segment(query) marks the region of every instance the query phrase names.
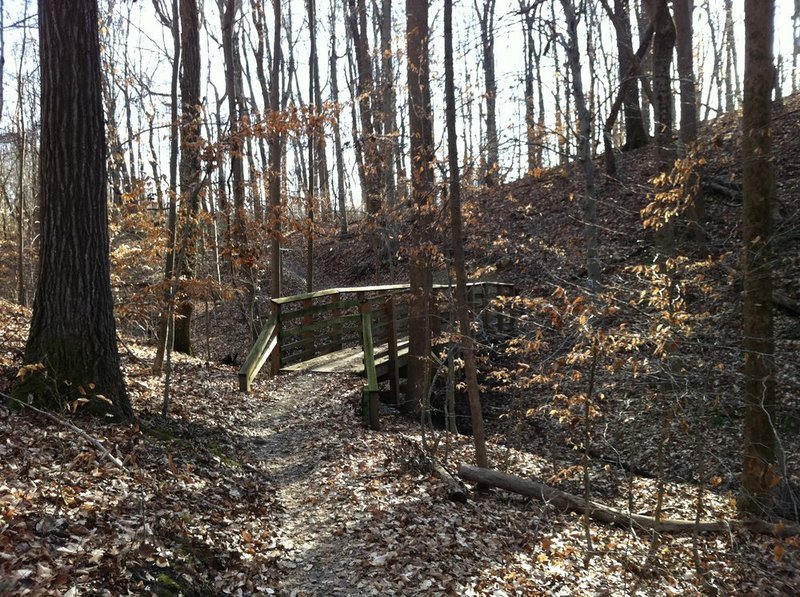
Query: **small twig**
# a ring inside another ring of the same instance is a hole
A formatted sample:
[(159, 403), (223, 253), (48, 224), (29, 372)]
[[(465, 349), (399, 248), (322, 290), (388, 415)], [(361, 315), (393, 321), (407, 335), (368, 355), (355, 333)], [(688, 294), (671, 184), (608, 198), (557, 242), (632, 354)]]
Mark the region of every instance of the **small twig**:
[(69, 429), (76, 434), (91, 444), (100, 451), (100, 455), (105, 457), (121, 470), (128, 473), (128, 470), (121, 461), (110, 453), (100, 441), (70, 422), (60, 418), (53, 414), (33, 406), (5, 393), (0, 392), (0, 396), (8, 400), (11, 400), (46, 417), (50, 420)]

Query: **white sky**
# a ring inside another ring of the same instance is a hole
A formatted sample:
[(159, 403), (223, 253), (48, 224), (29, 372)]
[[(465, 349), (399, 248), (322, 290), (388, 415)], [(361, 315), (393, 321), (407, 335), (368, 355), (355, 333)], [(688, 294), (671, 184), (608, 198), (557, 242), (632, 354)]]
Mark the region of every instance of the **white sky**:
[[(525, 161), (524, 148), (520, 143), (524, 117), (522, 74), (523, 63), (522, 32), (516, 0), (497, 0), (495, 23), (498, 94), (498, 123), (503, 151), (500, 162), (509, 169), (508, 178), (515, 178)], [(115, 0), (115, 14), (120, 18), (131, 7), (131, 36), (128, 53), (133, 68), (152, 78), (152, 90), (159, 94), (169, 94), (170, 62), (163, 48), (172, 48), (168, 34), (155, 19), (151, 0), (139, 0), (130, 6), (129, 0)], [(478, 121), (479, 101), (483, 85), (480, 68), (479, 33), (472, 0), (459, 0), (455, 2), (456, 76), (462, 101), (473, 100), (473, 119), (471, 130), (475, 149), (482, 124)], [(5, 0), (4, 7), (6, 67), (3, 80), (5, 101), (0, 130), (8, 130), (19, 107), (16, 90), (22, 28), (8, 28), (22, 18), (24, 0)], [(443, 113), (441, 57), (443, 49), (440, 2), (433, 2), (430, 11), (432, 34), (432, 67), (436, 137), (443, 137), (442, 117)], [(793, 3), (789, 0), (777, 0), (776, 5), (776, 54), (785, 55), (787, 93), (791, 84), (792, 19)], [(303, 0), (284, 2), (284, 16), (291, 7), (295, 34), (299, 36), (296, 59), (300, 84), (304, 98), (307, 94), (307, 31)], [(695, 67), (706, 80), (711, 70), (710, 46), (704, 1), (696, 0), (695, 19), (695, 42), (698, 61)], [(329, 1), (317, 0), (318, 30), (320, 66), (323, 78), (323, 98), (327, 97), (327, 58), (332, 34), (328, 20)], [(222, 53), (216, 45), (205, 46), (206, 36), (201, 32), (203, 43), (202, 60), (210, 69), (217, 88), (223, 92)], [(402, 52), (405, 0), (394, 0), (394, 49)], [(736, 36), (740, 76), (743, 76), (743, 2), (734, 2)], [(26, 62), (23, 67), (23, 76), (35, 76), (36, 30), (30, 28)], [(555, 89), (555, 71), (549, 58), (544, 58), (542, 72), (545, 94), (552, 94)], [(342, 18), (343, 0), (331, 0), (339, 3), (339, 14), (335, 32), (338, 55), (344, 55), (346, 38)], [(205, 17), (215, 32), (220, 28), (215, 0), (200, 0)], [(167, 97), (161, 95), (154, 98), (154, 105), (160, 112), (159, 121), (167, 122)], [(339, 87), (341, 99), (348, 99), (345, 74), (346, 58), (340, 61)], [(350, 111), (347, 107), (342, 115), (344, 141), (350, 141)], [(34, 110), (36, 87), (31, 85), (24, 103), (26, 110)], [(611, 31), (602, 42), (611, 54), (615, 51)], [(405, 84), (405, 65), (401, 64), (396, 73), (400, 85)], [(269, 31), (272, 32), (270, 0), (265, 0)], [(714, 10), (722, 11), (723, 0), (708, 0)], [(166, 149), (166, 131), (161, 131), (159, 142), (163, 153)], [(610, 90), (600, 87), (600, 99), (605, 102)], [(213, 90), (203, 87), (213, 108)], [(350, 178), (358, 185), (351, 157)], [(36, 0), (29, 0), (29, 11), (36, 12)], [(254, 81), (256, 99), (261, 102), (258, 86)], [(586, 71), (584, 83), (588, 90), (589, 77)], [(121, 61), (120, 48), (115, 48), (117, 59)], [(707, 83), (703, 89), (703, 101), (707, 96)], [(244, 6), (249, 20), (249, 1)], [(471, 78), (471, 88), (467, 86), (466, 75)], [(110, 0), (101, 0), (101, 10)], [(547, 122), (552, 125), (552, 109)], [(558, 52), (563, 62), (563, 48)], [(255, 68), (250, 55), (250, 67)], [(710, 97), (716, 103), (716, 93)], [(166, 171), (166, 159), (161, 168)], [(604, 79), (602, 71), (597, 77)]]

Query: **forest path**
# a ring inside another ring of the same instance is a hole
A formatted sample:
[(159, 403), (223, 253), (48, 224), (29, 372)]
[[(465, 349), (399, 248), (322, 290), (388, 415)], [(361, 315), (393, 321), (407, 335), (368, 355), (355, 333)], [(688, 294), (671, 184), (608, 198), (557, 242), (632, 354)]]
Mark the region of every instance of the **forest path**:
[(356, 521), (361, 507), (353, 497), (366, 491), (363, 480), (353, 472), (366, 470), (371, 449), (363, 437), (366, 431), (361, 425), (354, 410), (363, 380), (350, 376), (300, 373), (280, 376), (269, 381), (263, 392), (267, 398), (260, 416), (251, 421), (247, 434), (252, 437), (254, 464), (268, 476), (275, 485), (277, 502), (282, 510), (276, 515), (280, 526), (274, 530), (276, 563), (283, 573), (279, 590), (283, 595), (337, 595), (370, 594), (373, 584), (356, 573), (351, 564), (365, 555), (363, 537)]

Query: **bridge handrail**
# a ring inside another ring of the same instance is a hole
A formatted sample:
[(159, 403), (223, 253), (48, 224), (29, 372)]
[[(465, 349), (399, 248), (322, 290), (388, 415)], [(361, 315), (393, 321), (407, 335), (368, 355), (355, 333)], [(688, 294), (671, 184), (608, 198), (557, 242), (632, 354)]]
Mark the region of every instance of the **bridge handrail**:
[(261, 332), (257, 340), (241, 367), (238, 374), (240, 391), (245, 392), (249, 392), (252, 381), (260, 371), (278, 345), (278, 321), (277, 317), (274, 313), (268, 320)]
[[(239, 391), (248, 392), (253, 380), (269, 359), (271, 363), (271, 373), (276, 374), (283, 366), (341, 349), (344, 343), (364, 343), (363, 321), (352, 331), (344, 325), (357, 322), (364, 314), (362, 304), (377, 301), (411, 290), (409, 284), (388, 284), (371, 286), (334, 288), (313, 292), (271, 299), (272, 314), (239, 371)], [(515, 294), (514, 285), (510, 283), (489, 281), (468, 282), (470, 303), (477, 314), (491, 299), (489, 295)], [(389, 331), (396, 338), (400, 330), (396, 327), (405, 321), (392, 302), (391, 315), (383, 308), (376, 308), (370, 315), (370, 336), (381, 330), (380, 336)], [(436, 284), (431, 288), (435, 291), (452, 289), (451, 284)], [(313, 301), (330, 296), (331, 301), (319, 304)], [(327, 338), (329, 342), (318, 344), (317, 337)], [(488, 314), (484, 311), (482, 316), (488, 326)], [(322, 333), (326, 328), (330, 330), (327, 334)], [(290, 321), (298, 323), (287, 326)], [(299, 308), (291, 307), (299, 303)]]

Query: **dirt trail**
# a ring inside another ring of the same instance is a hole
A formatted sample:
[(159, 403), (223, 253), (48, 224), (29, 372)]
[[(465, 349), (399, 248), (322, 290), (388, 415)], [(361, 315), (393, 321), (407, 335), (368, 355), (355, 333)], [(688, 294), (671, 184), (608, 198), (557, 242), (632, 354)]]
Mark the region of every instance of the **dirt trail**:
[(365, 587), (347, 566), (363, 547), (358, 535), (350, 532), (348, 514), (352, 507), (350, 496), (355, 488), (354, 479), (342, 474), (342, 462), (358, 458), (353, 452), (366, 447), (352, 407), (361, 382), (353, 378), (315, 374), (295, 374), (279, 378), (278, 385), (267, 391), (268, 398), (260, 418), (253, 420), (249, 431), (254, 443), (253, 457), (258, 467), (275, 482), (277, 501), (282, 509), (276, 541), (277, 564), (284, 574), (281, 580), (281, 595), (339, 595), (362, 594)]

